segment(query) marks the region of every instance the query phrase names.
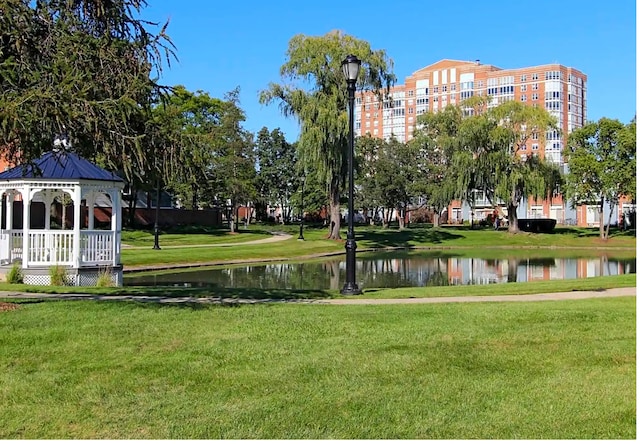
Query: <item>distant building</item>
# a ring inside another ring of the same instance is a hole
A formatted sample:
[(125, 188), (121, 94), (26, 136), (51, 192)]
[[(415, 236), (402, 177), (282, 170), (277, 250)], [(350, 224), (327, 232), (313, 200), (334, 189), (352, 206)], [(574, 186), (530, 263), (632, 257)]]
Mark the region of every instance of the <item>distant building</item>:
[[(416, 127), (417, 117), (426, 112), (436, 112), (443, 109), (449, 104), (456, 105), (473, 96), (491, 96), (490, 108), (504, 102), (515, 100), (531, 106), (541, 107), (557, 118), (562, 133), (550, 130), (543, 137), (535, 136), (521, 148), (520, 156), (536, 155), (546, 159), (566, 169), (561, 154), (572, 131), (585, 125), (587, 121), (587, 76), (579, 70), (558, 63), (511, 69), (504, 69), (477, 61), (463, 61), (444, 59), (416, 71), (405, 79), (404, 84), (395, 85), (391, 90), (388, 100), (381, 101), (371, 92), (362, 93), (356, 96), (355, 117), (355, 131), (358, 136), (370, 135), (374, 137), (388, 139), (393, 137), (402, 142), (410, 140)], [(518, 218), (555, 218), (559, 223), (578, 224), (584, 226), (597, 225), (593, 208), (582, 208), (574, 209), (560, 196), (554, 196), (551, 200), (537, 201), (531, 199), (519, 208)], [(483, 194), (479, 191), (476, 199), (477, 205), (473, 210), (461, 202), (452, 202), (448, 212), (448, 219), (453, 222), (470, 219), (481, 220), (495, 210)], [(630, 204), (625, 202), (624, 211), (621, 204), (613, 217), (617, 220)]]

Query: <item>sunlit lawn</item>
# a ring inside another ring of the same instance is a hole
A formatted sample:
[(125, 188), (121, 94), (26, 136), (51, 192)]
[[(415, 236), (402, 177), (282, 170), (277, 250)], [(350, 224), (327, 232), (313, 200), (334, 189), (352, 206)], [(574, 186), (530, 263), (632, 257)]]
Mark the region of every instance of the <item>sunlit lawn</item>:
[(165, 306), (124, 302), (47, 302), (22, 304), (19, 309), (0, 314), (0, 439), (107, 439), (252, 438), (269, 439), (316, 438), (339, 439), (635, 439), (636, 360), (635, 297), (553, 302), (368, 306), (331, 306), (276, 304), (231, 307), (209, 306)]

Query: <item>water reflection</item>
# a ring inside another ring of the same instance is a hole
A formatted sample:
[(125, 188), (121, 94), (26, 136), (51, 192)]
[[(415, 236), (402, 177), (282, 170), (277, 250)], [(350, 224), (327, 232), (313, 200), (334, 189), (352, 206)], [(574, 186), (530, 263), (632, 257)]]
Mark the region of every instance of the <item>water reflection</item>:
[[(483, 284), (581, 278), (636, 273), (636, 259), (612, 259), (605, 256), (597, 258), (563, 258), (485, 259), (458, 257), (412, 257), (392, 257), (358, 260), (356, 266), (357, 283), (362, 288), (385, 288)], [(232, 288), (294, 289), (341, 289), (345, 280), (345, 264), (343, 260), (335, 259), (324, 262), (302, 263), (281, 263), (241, 266), (226, 268), (200, 268), (171, 273), (154, 273), (124, 277), (124, 285), (217, 286)]]

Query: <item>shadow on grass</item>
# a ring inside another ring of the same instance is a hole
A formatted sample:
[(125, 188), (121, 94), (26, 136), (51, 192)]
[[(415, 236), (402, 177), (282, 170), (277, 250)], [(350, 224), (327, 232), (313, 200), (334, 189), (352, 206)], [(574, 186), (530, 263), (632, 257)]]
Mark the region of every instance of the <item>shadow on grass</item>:
[(225, 288), (212, 286), (206, 287), (168, 287), (130, 287), (114, 289), (104, 294), (50, 293), (45, 296), (38, 294), (39, 297), (29, 298), (25, 292), (25, 299), (15, 298), (10, 302), (18, 304), (32, 304), (68, 300), (78, 300), (108, 302), (136, 302), (145, 306), (166, 305), (197, 309), (208, 303), (225, 306), (235, 306), (258, 302), (290, 302), (327, 299), (334, 297), (331, 292), (320, 290), (264, 289), (248, 288)]
[(421, 229), (413, 230), (411, 228), (400, 231), (372, 231), (356, 233), (356, 240), (366, 241), (368, 247), (374, 248), (397, 247), (410, 247), (417, 243), (422, 244), (439, 244), (443, 242), (463, 238), (464, 236), (453, 232), (435, 229), (429, 230)]

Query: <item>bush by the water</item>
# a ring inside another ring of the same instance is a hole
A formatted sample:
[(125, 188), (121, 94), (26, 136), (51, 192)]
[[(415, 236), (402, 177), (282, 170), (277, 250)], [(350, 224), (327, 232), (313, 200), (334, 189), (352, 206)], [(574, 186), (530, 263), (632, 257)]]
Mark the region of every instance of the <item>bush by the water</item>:
[(518, 227), (521, 231), (539, 233), (552, 233), (555, 227), (556, 223), (556, 219), (539, 218), (541, 219), (518, 219)]

